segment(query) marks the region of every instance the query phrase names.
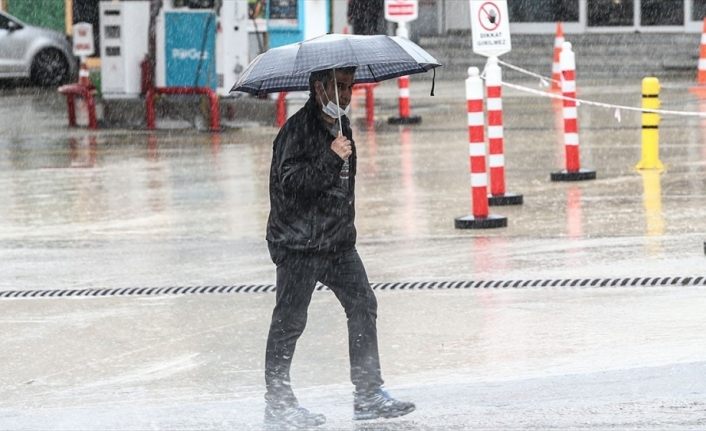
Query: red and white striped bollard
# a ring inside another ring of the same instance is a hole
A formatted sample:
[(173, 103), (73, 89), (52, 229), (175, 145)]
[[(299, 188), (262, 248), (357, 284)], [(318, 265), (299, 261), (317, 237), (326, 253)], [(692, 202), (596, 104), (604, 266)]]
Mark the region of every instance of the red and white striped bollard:
[(410, 95), (409, 86), (409, 76), (402, 76), (398, 78), (399, 98), (399, 114), (400, 118), (408, 118), (410, 115), (410, 104), (409, 99)]
[[(388, 124), (419, 124), (422, 120), (420, 116), (412, 116), (411, 114), (410, 101), (409, 76), (402, 76), (398, 78), (399, 98), (399, 117), (392, 117), (388, 118)], [(402, 22), (398, 23), (397, 36), (403, 38), (408, 39), (408, 32), (406, 23)]]
[(281, 128), (286, 123), (287, 117), (287, 105), (286, 100), (287, 92), (279, 92), (276, 101), (276, 113), (275, 111), (276, 116), (274, 126)]
[(506, 193), (505, 176), (504, 141), (502, 98), (502, 71), (498, 63), (497, 57), (489, 57), (485, 70), (486, 100), (488, 124), (487, 128), (489, 153), (488, 160), (490, 179), (490, 193), (488, 197), (488, 202), (490, 206), (513, 205), (519, 205), (523, 203), (523, 195)]
[(689, 91), (697, 95), (700, 99), (706, 96), (706, 18), (703, 18), (702, 29), (699, 48), (699, 55), (697, 67), (697, 85), (690, 88)]
[(366, 123), (369, 128), (374, 126), (375, 118), (374, 113), (375, 109), (374, 88), (377, 84), (373, 83), (365, 84), (365, 94), (366, 116)]
[(80, 61), (79, 74), (78, 84), (85, 87), (91, 87), (90, 74), (85, 57), (81, 56)]
[(507, 217), (489, 215), (487, 189), (488, 177), (486, 171), (486, 155), (484, 133), (483, 92), (483, 82), (478, 68), (471, 66), (468, 70), (468, 77), (466, 82), (467, 115), (468, 121), (470, 169), (472, 203), (472, 215), (455, 218), (455, 228), (464, 229), (498, 228), (507, 226)]
[(566, 169), (562, 171), (551, 173), (550, 177), (552, 181), (571, 181), (590, 180), (596, 178), (596, 172), (591, 170), (580, 169), (579, 143), (578, 114), (576, 100), (576, 71), (575, 55), (570, 42), (564, 42), (560, 57), (560, 61), (562, 73), (562, 94), (564, 98), (563, 103), (565, 158)]
[(557, 21), (557, 27), (555, 39), (554, 44), (553, 56), (552, 73), (552, 80), (551, 89), (557, 91), (561, 91), (561, 73), (560, 56), (565, 39), (563, 29), (562, 23)]

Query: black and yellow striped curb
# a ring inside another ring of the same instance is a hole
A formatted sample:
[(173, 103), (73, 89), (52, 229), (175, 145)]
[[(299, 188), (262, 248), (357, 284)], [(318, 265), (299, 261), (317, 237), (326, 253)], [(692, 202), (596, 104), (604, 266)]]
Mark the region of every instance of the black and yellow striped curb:
[[(623, 287), (685, 287), (706, 286), (706, 277), (678, 277), (671, 277), (593, 278), (528, 280), (433, 281), (377, 283), (372, 283), (371, 287), (376, 291), (482, 289), (564, 288), (600, 288)], [(249, 285), (221, 285), (108, 288), (11, 290), (0, 291), (0, 299), (45, 298), (89, 297), (157, 296), (264, 293), (275, 292), (275, 286), (270, 284), (251, 284)], [(316, 290), (329, 290), (326, 286), (318, 284)]]

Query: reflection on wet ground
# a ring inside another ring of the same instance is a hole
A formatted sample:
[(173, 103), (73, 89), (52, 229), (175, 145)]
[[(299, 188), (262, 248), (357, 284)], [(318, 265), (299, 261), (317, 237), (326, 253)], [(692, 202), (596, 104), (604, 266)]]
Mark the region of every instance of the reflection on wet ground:
[[(706, 122), (696, 117), (664, 117), (660, 131), (663, 171), (634, 171), (640, 155), (639, 113), (623, 112), (579, 106), (582, 165), (598, 171), (596, 181), (552, 184), (548, 174), (564, 167), (564, 153), (560, 105), (508, 90), (504, 104), (506, 182), (509, 191), (524, 194), (524, 206), (490, 207), (508, 218), (509, 227), (490, 231), (455, 231), (453, 219), (471, 213), (466, 116), (462, 82), (438, 82), (435, 98), (427, 97), (427, 82), (413, 83), (413, 112), (424, 117), (421, 126), (389, 126), (383, 120), (396, 111), (394, 83), (380, 85), (375, 123), (366, 125), (363, 96), (359, 94), (353, 122), (359, 161), (357, 188), (358, 247), (372, 282), (671, 276), (703, 275), (706, 222)], [(330, 292), (315, 295), (308, 327), (295, 358), (296, 380), (303, 401), (330, 416), (325, 428), (365, 431), (560, 428), (703, 429), (705, 297), (701, 288), (566, 289), (380, 292), (380, 333), (384, 371), (394, 393), (417, 401), (418, 413), (392, 422), (351, 423), (344, 318)], [(0, 290), (145, 287), (273, 283), (274, 271), (263, 240), (269, 206), (267, 181), (274, 127), (246, 128), (215, 134), (184, 130), (164, 131), (67, 129), (63, 102), (55, 94), (20, 90), (0, 95)], [(261, 364), (272, 296), (265, 294), (168, 297), (0, 300), (2, 334), (0, 423), (12, 429), (260, 429), (262, 409)], [(585, 85), (580, 97), (638, 107), (640, 82), (609, 86)], [(688, 82), (663, 85), (663, 108), (698, 112), (706, 104), (688, 91)]]
[[(525, 195), (525, 204), (517, 207), (491, 207), (491, 213), (508, 217), (508, 229), (468, 232), (453, 229), (453, 218), (471, 213), (464, 103), (458, 100), (450, 83), (444, 83), (433, 100), (424, 96), (413, 109), (423, 116), (423, 125), (398, 127), (379, 121), (369, 125), (354, 116), (355, 135), (360, 156), (357, 220), (361, 253), (369, 256), (369, 271), (374, 281), (575, 276), (626, 276), (691, 275), (701, 272), (703, 252), (705, 137), (703, 121), (693, 117), (664, 117), (661, 133), (661, 156), (668, 169), (658, 175), (633, 168), (640, 155), (639, 113), (624, 112), (619, 123), (612, 111), (580, 106), (581, 164), (597, 171), (599, 180), (561, 184), (548, 181), (549, 173), (563, 167), (564, 151), (556, 103), (509, 91), (505, 101), (506, 188)], [(0, 254), (14, 264), (4, 271), (1, 287), (45, 287), (48, 278), (59, 287), (86, 286), (97, 282), (110, 285), (151, 285), (271, 282), (272, 273), (263, 238), (268, 208), (267, 177), (274, 127), (251, 128), (213, 134), (184, 130), (155, 132), (110, 130), (95, 132), (65, 129), (61, 103), (41, 104), (32, 98), (3, 116), (1, 193)], [(687, 90), (665, 90), (665, 108), (692, 110), (702, 105)], [(621, 87), (617, 96), (589, 86), (583, 97), (629, 104), (640, 98)], [(481, 270), (469, 264), (479, 255), (505, 261)], [(41, 262), (46, 274), (62, 273), (63, 277), (44, 277), (33, 269)], [(381, 103), (376, 116), (383, 119), (391, 107)], [(124, 265), (129, 262), (133, 276), (127, 281), (123, 275)], [(30, 128), (19, 117), (40, 117)], [(359, 99), (355, 116), (364, 116), (363, 102)], [(155, 275), (154, 265), (171, 268)], [(97, 279), (83, 270), (87, 265), (94, 269)], [(584, 264), (577, 268), (571, 264), (577, 256)], [(190, 256), (188, 265), (173, 256)], [(24, 95), (7, 96), (19, 104)], [(481, 247), (472, 238), (487, 238)], [(60, 256), (51, 250), (65, 250)]]

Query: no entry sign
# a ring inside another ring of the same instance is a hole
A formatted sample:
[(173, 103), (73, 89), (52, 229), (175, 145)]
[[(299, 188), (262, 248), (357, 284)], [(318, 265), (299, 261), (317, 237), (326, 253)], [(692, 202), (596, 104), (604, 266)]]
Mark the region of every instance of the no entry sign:
[(385, 18), (386, 20), (398, 23), (404, 23), (416, 20), (418, 16), (418, 0), (385, 0), (384, 6)]
[(511, 50), (508, 10), (506, 0), (470, 0), (470, 13), (473, 43), (473, 51), (478, 54), (486, 56), (499, 56)]

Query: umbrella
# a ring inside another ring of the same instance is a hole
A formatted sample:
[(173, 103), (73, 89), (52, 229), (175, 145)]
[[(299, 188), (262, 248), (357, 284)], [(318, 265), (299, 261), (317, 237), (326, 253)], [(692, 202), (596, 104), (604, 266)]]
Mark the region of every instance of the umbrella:
[(309, 89), (309, 76), (313, 71), (351, 67), (357, 67), (353, 83), (377, 82), (401, 76), (425, 72), (440, 65), (437, 60), (417, 45), (405, 38), (382, 35), (362, 35), (328, 34), (308, 40), (271, 49), (255, 58), (245, 70), (231, 90), (257, 94), (285, 91), (305, 91)]
[[(437, 60), (417, 45), (405, 38), (382, 35), (363, 35), (327, 34), (312, 39), (271, 49), (255, 58), (247, 67), (231, 90), (257, 94), (286, 91), (305, 91), (309, 89), (309, 77), (312, 72), (323, 70), (356, 67), (353, 83), (377, 82), (401, 76), (425, 72), (440, 66)], [(346, 160), (342, 170), (342, 178), (347, 178), (349, 160)], [(337, 106), (340, 104), (334, 72), (334, 86)], [(342, 134), (342, 126), (339, 113), (338, 123), (339, 133)], [(432, 83), (431, 96), (434, 92), (434, 79)]]

